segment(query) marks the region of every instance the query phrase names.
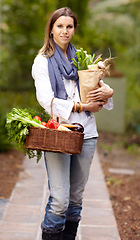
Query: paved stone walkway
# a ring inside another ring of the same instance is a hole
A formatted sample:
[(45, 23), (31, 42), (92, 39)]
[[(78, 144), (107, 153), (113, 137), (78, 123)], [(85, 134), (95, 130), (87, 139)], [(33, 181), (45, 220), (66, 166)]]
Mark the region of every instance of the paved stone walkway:
[[(4, 203), (3, 211), (4, 212), (0, 211), (0, 240), (41, 240), (41, 235), (40, 224), (42, 220), (44, 214), (44, 210), (46, 202), (48, 195), (47, 180), (44, 163), (43, 159), (37, 164), (34, 159), (29, 160), (25, 157), (24, 166), (25, 171), (20, 174), (19, 181), (17, 182), (9, 200)], [(82, 220), (78, 232), (77, 240), (120, 240), (120, 238), (117, 227), (114, 215), (112, 209), (107, 188), (104, 179), (103, 173), (100, 164), (97, 152), (96, 151), (93, 161), (87, 186), (84, 195), (84, 206), (82, 214)], [(0, 202), (0, 207), (2, 210), (2, 205)]]

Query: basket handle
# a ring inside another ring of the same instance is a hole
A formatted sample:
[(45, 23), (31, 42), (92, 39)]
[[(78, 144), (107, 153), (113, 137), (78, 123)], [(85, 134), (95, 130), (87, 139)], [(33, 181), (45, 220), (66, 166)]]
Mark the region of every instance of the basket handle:
[[(53, 120), (53, 104), (54, 96), (51, 101), (51, 117)], [(59, 122), (59, 117), (57, 117), (57, 122)]]
[(53, 107), (52, 109), (53, 105), (54, 96), (51, 101), (51, 118), (53, 118)]

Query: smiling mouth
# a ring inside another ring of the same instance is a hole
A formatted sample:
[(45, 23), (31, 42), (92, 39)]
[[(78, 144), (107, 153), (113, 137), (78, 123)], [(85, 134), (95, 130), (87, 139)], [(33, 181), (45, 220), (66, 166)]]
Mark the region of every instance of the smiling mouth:
[(66, 39), (70, 38), (67, 36), (61, 36), (61, 38)]

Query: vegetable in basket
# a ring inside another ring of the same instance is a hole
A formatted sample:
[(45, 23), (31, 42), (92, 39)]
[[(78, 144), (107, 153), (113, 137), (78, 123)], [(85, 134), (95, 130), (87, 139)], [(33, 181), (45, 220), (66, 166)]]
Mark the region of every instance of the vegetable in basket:
[(40, 119), (38, 118), (33, 118), (28, 109), (13, 108), (11, 112), (9, 113), (7, 113), (6, 125), (4, 126), (7, 128), (9, 140), (10, 140), (16, 143), (20, 149), (24, 150), (25, 155), (27, 154), (29, 158), (37, 157), (37, 162), (39, 161), (42, 155), (42, 153), (43, 152), (39, 151), (28, 150), (24, 148), (25, 143), (26, 139), (26, 135), (30, 132), (29, 131), (28, 127), (32, 127), (30, 126), (44, 128), (46, 127), (42, 125)]
[(32, 150), (26, 149), (24, 148), (26, 140), (26, 136), (29, 132), (29, 127), (46, 128), (57, 129), (63, 131), (69, 131), (71, 130), (64, 126), (63, 126), (53, 119), (49, 119), (48, 123), (44, 121), (41, 121), (41, 117), (37, 116), (32, 117), (29, 110), (27, 109), (13, 108), (11, 112), (7, 114), (6, 126), (8, 133), (9, 140), (10, 140), (16, 143), (20, 149), (24, 150), (24, 154), (26, 155), (27, 154), (29, 158), (37, 157), (37, 162), (39, 161), (42, 155), (42, 152), (38, 150)]
[(72, 125), (76, 126), (76, 129), (75, 130), (79, 132), (83, 132), (82, 133), (84, 132), (84, 127), (79, 123), (72, 123)]
[(52, 129), (56, 129), (62, 131), (70, 131), (70, 129), (69, 129), (61, 124), (60, 124), (55, 120), (51, 118), (51, 119), (48, 120), (48, 128)]

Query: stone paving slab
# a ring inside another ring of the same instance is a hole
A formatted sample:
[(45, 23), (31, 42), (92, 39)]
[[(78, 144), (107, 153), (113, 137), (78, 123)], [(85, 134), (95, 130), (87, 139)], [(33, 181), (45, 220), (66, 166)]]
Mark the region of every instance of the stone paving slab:
[(120, 168), (122, 169), (118, 168), (110, 168), (107, 170), (111, 173), (116, 174), (131, 175), (134, 175), (135, 173), (135, 171), (130, 169), (124, 169)]
[(120, 240), (119, 232), (118, 231), (117, 226), (109, 196), (109, 195), (105, 181), (104, 176), (100, 163), (97, 151), (96, 150), (95, 154), (91, 168), (90, 173), (89, 179), (84, 193), (83, 208), (82, 215), (82, 219), (80, 223), (80, 228), (79, 228), (77, 240)]
[(4, 213), (7, 205), (9, 201), (10, 200), (1, 198), (0, 201), (0, 222), (2, 220), (3, 216)]
[[(11, 195), (10, 199), (6, 200), (6, 207), (0, 211), (1, 216), (0, 221), (0, 240), (41, 240), (41, 233), (40, 224), (43, 218), (46, 203), (48, 196), (49, 192), (48, 194), (46, 171), (44, 171), (45, 166), (42, 158), (38, 164), (37, 164), (34, 159), (30, 160), (25, 158), (23, 166), (24, 170), (20, 175), (19, 180), (16, 184), (14, 189)], [(105, 182), (103, 173), (100, 164), (97, 152), (96, 151), (91, 168), (89, 180), (85, 190), (83, 203), (84, 207), (82, 213), (82, 219), (78, 231), (78, 235), (76, 240), (120, 240), (115, 218), (113, 212), (107, 188)], [(1, 203), (0, 207), (2, 207)]]
[(107, 187), (105, 181), (103, 172), (100, 163), (97, 151), (96, 150), (95, 154), (91, 168), (90, 173), (89, 179), (85, 190), (83, 204), (82, 219), (80, 224), (80, 228), (79, 228), (77, 240), (120, 240), (120, 238), (116, 222), (112, 208)]
[(78, 239), (81, 240), (81, 239), (84, 240), (120, 240), (120, 237), (118, 236), (118, 232), (117, 232), (115, 227), (111, 227), (109, 226), (108, 228), (103, 226), (94, 227), (92, 226), (82, 226), (80, 230), (80, 235)]
[(26, 158), (25, 158), (23, 166), (24, 170), (25, 171), (20, 173), (19, 180), (16, 184), (14, 189), (12, 193), (2, 218), (0, 222), (0, 239), (3, 240), (27, 240), (25, 239), (32, 240), (41, 239), (39, 236), (40, 228), (40, 224), (42, 220), (44, 211), (44, 207), (48, 192), (47, 191), (47, 182), (46, 173), (43, 168), (45, 168), (43, 159), (37, 164), (35, 159), (30, 160)]

